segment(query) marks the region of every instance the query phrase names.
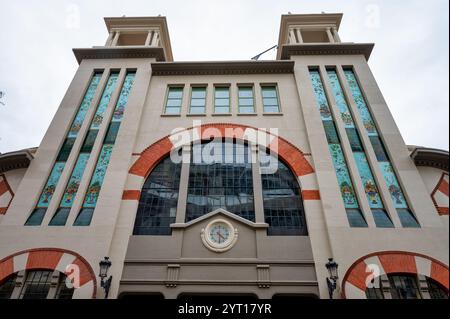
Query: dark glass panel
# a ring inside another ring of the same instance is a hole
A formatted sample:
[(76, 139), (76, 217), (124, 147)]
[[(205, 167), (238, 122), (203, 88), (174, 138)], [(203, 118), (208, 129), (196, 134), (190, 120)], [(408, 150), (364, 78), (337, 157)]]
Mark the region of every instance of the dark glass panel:
[(47, 208), (36, 208), (31, 215), (27, 221), (25, 225), (26, 226), (40, 226), (42, 223), (44, 217), (47, 210)]
[(49, 226), (65, 226), (66, 222), (70, 212), (70, 208), (59, 208), (53, 217), (50, 223), (49, 222)]
[(0, 283), (0, 300), (5, 299), (10, 299), (15, 287), (17, 275), (15, 274), (8, 277), (8, 278)]
[(81, 150), (82, 153), (91, 153), (92, 150), (97, 136), (98, 134), (98, 130), (90, 130), (87, 135), (82, 147)]
[(397, 209), (397, 210), (402, 226), (406, 228), (420, 228), (420, 224), (418, 222), (416, 218), (413, 214), (409, 209)]
[(391, 294), (393, 299), (422, 299), (418, 286), (417, 277), (410, 275), (390, 275), (389, 278), (391, 289)]
[(392, 221), (385, 210), (379, 209), (373, 209), (372, 211), (376, 226), (380, 228), (394, 228)]
[(337, 131), (333, 122), (334, 121), (323, 121), (323, 123), (327, 139), (328, 143), (331, 144), (339, 144), (340, 142)]
[(358, 209), (346, 209), (349, 222), (351, 227), (361, 228), (365, 228), (369, 226), (368, 225), (360, 210)]
[(94, 208), (83, 208), (80, 212), (76, 219), (74, 223), (74, 226), (89, 226), (91, 223), (92, 218), (94, 210)]
[(356, 129), (354, 128), (347, 128), (346, 130), (349, 141), (351, 145), (353, 153), (354, 152), (364, 152), (359, 135)]
[(21, 294), (21, 299), (46, 299), (50, 288), (51, 283), (52, 271), (42, 270), (37, 271), (32, 271), (28, 272), (26, 280), (24, 284)]
[(447, 299), (449, 298), (448, 291), (436, 281), (428, 277), (426, 277), (428, 288), (428, 289), (431, 299)]
[(110, 126), (109, 126), (107, 134), (105, 139), (104, 144), (115, 144), (116, 139), (120, 128), (121, 122), (111, 122)]
[(57, 158), (57, 162), (63, 162), (67, 161), (68, 158), (75, 142), (75, 138), (67, 138), (64, 143), (62, 148), (61, 149)]
[(68, 288), (66, 282), (67, 276), (63, 274), (61, 274), (57, 292), (56, 297), (56, 299), (66, 299), (64, 300), (72, 299), (74, 292), (74, 288)]
[(383, 162), (388, 162), (389, 160), (385, 149), (382, 142), (378, 136), (369, 136), (370, 140), (372, 145), (378, 161)]

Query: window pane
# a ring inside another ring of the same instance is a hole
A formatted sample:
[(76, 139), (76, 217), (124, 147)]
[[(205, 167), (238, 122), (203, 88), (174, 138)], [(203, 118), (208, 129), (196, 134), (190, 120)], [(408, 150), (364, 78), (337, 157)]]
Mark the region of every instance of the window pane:
[(279, 109), (278, 106), (265, 106), (264, 108), (264, 112), (267, 113), (279, 113)]
[(70, 138), (66, 139), (60, 152), (57, 159), (57, 162), (60, 162), (67, 161), (68, 158), (75, 142), (75, 138)]
[(10, 299), (16, 284), (16, 281), (17, 275), (16, 274), (9, 276), (0, 286), (0, 300), (6, 299)]
[(116, 139), (119, 131), (120, 125), (122, 123), (118, 122), (111, 122), (110, 126), (107, 133), (104, 143), (105, 144), (115, 144)]
[(218, 98), (229, 98), (229, 88), (216, 88), (215, 91), (215, 97)]
[(251, 87), (246, 88), (242, 87), (240, 87), (239, 90), (239, 98), (253, 98), (253, 88)]
[(180, 114), (181, 110), (179, 107), (169, 107), (171, 108), (166, 108), (166, 110), (165, 114)]
[(396, 275), (392, 276), (388, 276), (390, 281), (392, 298), (395, 299), (421, 299), (420, 291), (419, 290), (416, 276), (402, 275)]
[(340, 142), (337, 131), (333, 122), (334, 121), (323, 121), (323, 123), (327, 139), (328, 143), (331, 144), (340, 144)]
[(28, 226), (40, 226), (45, 215), (47, 208), (36, 208), (30, 216), (25, 225)]
[(224, 107), (216, 107), (215, 109), (215, 113), (218, 114), (226, 114), (230, 112), (230, 110), (228, 106)]
[(183, 93), (183, 88), (179, 87), (181, 88), (170, 88), (169, 91), (168, 98), (171, 99), (182, 99)]
[(347, 128), (346, 130), (349, 141), (354, 152), (364, 152), (359, 136), (359, 135), (355, 128)]
[(180, 99), (169, 99), (167, 102), (167, 108), (172, 107), (181, 107), (182, 103), (182, 100)]
[(205, 112), (205, 107), (191, 107), (190, 114), (204, 114)]
[(254, 104), (254, 103), (253, 99), (240, 99), (239, 102), (239, 106), (253, 106)]
[(92, 218), (94, 210), (93, 208), (83, 208), (77, 217), (74, 223), (74, 226), (89, 226), (91, 223)]
[(376, 155), (378, 161), (382, 162), (386, 162), (389, 161), (388, 157), (384, 148), (383, 144), (378, 136), (369, 136), (370, 140)]
[(275, 87), (263, 87), (262, 90), (262, 94), (263, 98), (277, 98), (277, 91)]
[(380, 228), (394, 228), (394, 226), (386, 211), (385, 211), (381, 209), (373, 209), (372, 211), (374, 218), (376, 226)]
[(69, 208), (59, 208), (53, 217), (50, 223), (48, 224), (51, 226), (65, 226), (65, 225), (71, 209)]
[(229, 106), (229, 99), (216, 99), (215, 102), (215, 106)]
[(347, 209), (347, 214), (350, 226), (353, 227), (358, 228), (364, 228), (368, 227), (368, 225), (361, 212), (359, 209)]
[(278, 99), (276, 98), (264, 98), (263, 101), (264, 106), (277, 106), (278, 108)]
[(200, 106), (204, 107), (205, 105), (205, 101), (206, 103), (205, 99), (192, 99), (191, 103), (191, 107), (198, 107)]
[(240, 107), (239, 109), (240, 113), (249, 114), (254, 113), (254, 108), (252, 107)]
[(397, 210), (402, 226), (406, 228), (420, 228), (420, 226), (417, 220), (413, 214), (409, 209), (397, 209)]
[(192, 99), (202, 99), (206, 98), (206, 88), (192, 88)]

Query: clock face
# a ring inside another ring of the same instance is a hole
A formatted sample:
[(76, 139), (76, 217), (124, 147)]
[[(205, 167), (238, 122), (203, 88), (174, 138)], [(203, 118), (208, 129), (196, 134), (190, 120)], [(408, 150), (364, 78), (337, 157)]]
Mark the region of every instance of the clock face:
[(231, 223), (222, 219), (218, 219), (220, 220), (215, 220), (208, 224), (206, 228), (202, 230), (201, 236), (204, 245), (209, 249), (213, 251), (218, 253), (227, 251), (231, 249), (237, 241), (238, 233), (237, 229), (235, 229)]
[(222, 223), (218, 223), (214, 225), (210, 229), (209, 235), (211, 242), (221, 245), (227, 242), (230, 238), (230, 230), (228, 226), (228, 225)]

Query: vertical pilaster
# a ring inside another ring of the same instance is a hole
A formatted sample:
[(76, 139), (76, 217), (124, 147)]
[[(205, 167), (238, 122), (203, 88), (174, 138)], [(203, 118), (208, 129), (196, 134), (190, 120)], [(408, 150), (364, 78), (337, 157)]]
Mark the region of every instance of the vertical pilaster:
[(185, 223), (186, 219), (186, 211), (188, 191), (189, 177), (190, 169), (191, 149), (191, 145), (185, 145), (182, 149), (182, 165), (180, 179), (180, 183), (178, 199), (177, 210), (176, 223)]
[(251, 147), (252, 172), (253, 182), (254, 199), (255, 211), (255, 223), (264, 223), (265, 221), (263, 201), (262, 184), (259, 159), (259, 148), (257, 144), (252, 144)]

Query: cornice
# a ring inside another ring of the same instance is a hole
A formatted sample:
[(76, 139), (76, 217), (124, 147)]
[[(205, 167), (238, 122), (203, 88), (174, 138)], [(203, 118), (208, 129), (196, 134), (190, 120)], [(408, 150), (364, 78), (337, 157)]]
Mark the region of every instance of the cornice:
[(357, 43), (335, 43), (333, 44), (303, 44), (287, 45), (283, 45), (281, 49), (281, 59), (284, 60), (290, 59), (291, 56), (298, 55), (302, 56), (309, 55), (364, 55), (368, 61), (375, 45), (371, 43), (355, 44)]
[(293, 73), (294, 65), (294, 61), (215, 61), (209, 62), (171, 62), (152, 63), (152, 69), (153, 75), (161, 76), (172, 75), (224, 75), (247, 74), (289, 74)]
[(418, 148), (414, 148), (410, 156), (414, 161), (417, 166), (424, 166), (433, 167), (444, 170), (448, 172), (449, 170), (449, 152), (443, 150), (435, 149), (420, 147), (416, 147)]
[(99, 47), (97, 48), (79, 48), (73, 49), (73, 51), (79, 65), (83, 59), (111, 59), (134, 58), (153, 58), (157, 61), (165, 61), (165, 56), (163, 47)]
[(19, 151), (4, 154), (0, 154), (0, 174), (8, 171), (18, 169), (27, 168), (34, 157), (33, 154), (36, 150), (36, 148), (32, 148), (34, 149), (30, 149)]

